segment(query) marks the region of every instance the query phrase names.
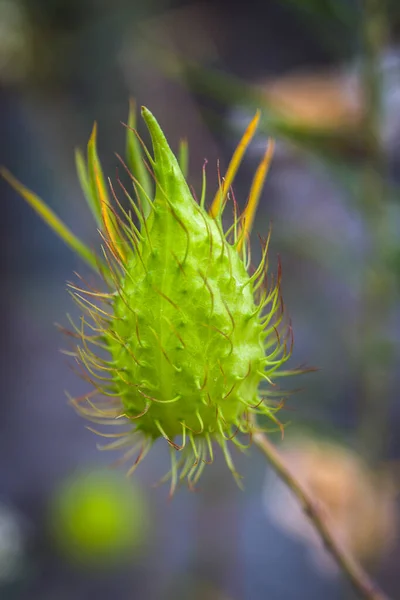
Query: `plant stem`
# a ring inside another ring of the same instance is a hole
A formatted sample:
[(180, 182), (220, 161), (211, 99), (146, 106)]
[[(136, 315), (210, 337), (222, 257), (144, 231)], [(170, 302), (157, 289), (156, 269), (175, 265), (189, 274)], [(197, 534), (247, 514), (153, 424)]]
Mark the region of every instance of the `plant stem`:
[(269, 440), (266, 435), (255, 428), (253, 434), (253, 440), (264, 454), (270, 465), (283, 482), (287, 485), (297, 498), (302, 506), (303, 510), (318, 533), (326, 548), (330, 553), (359, 596), (367, 600), (390, 600), (386, 596), (351, 555), (335, 539), (324, 518), (318, 501), (312, 497), (306, 489), (292, 474), (274, 446)]

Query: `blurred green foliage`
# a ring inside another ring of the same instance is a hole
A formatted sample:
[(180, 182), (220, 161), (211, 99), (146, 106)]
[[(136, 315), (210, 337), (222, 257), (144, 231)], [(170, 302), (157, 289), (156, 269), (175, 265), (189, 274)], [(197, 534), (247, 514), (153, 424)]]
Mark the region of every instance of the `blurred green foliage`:
[(100, 470), (78, 472), (65, 479), (55, 492), (50, 505), (49, 522), (51, 536), (58, 550), (69, 560), (89, 566), (98, 567), (111, 566), (120, 561), (125, 562), (131, 558), (134, 551), (136, 555), (144, 554), (146, 537), (149, 532), (149, 514), (145, 498), (137, 482), (133, 484), (120, 473)]

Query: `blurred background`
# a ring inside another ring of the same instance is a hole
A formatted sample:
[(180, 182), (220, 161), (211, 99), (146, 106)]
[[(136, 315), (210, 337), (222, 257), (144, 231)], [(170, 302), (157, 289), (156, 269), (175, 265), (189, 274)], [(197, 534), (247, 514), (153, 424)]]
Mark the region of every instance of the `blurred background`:
[[(182, 136), (190, 141), (190, 181), (199, 194), (203, 161), (207, 158), (209, 202), (217, 181), (217, 159), (223, 173), (237, 141), (257, 107), (262, 108), (262, 124), (234, 184), (236, 198), (242, 208), (268, 136), (276, 138), (276, 152), (253, 230), (265, 236), (272, 222), (271, 268), (281, 256), (285, 304), (293, 322), (295, 341), (292, 366), (306, 363), (320, 369), (290, 382), (301, 391), (290, 397), (280, 417), (288, 425), (284, 441), (273, 437), (297, 475), (326, 506), (333, 530), (394, 599), (400, 597), (398, 503), (400, 480), (400, 303), (400, 6), (397, 0), (250, 0), (246, 2), (147, 0), (0, 0), (0, 162), (42, 197), (79, 236), (94, 246), (99, 242), (75, 174), (74, 147), (86, 145), (94, 119), (99, 123), (99, 150), (105, 172), (112, 175), (118, 162), (113, 151), (123, 151), (129, 96), (152, 109), (176, 150)], [(166, 470), (168, 457), (162, 444), (156, 446), (129, 482), (122, 472), (108, 468), (114, 457), (96, 450), (96, 438), (67, 403), (65, 390), (76, 397), (87, 390), (58, 350), (66, 344), (53, 323), (67, 324), (66, 313), (77, 314), (63, 283), (76, 271), (90, 277), (81, 263), (1, 180), (1, 285), (0, 508), (0, 599), (82, 600), (87, 598), (241, 600), (350, 599), (355, 597), (319, 543), (293, 499), (271, 473), (255, 447), (248, 457), (235, 456), (238, 469), (244, 476), (245, 492), (239, 491), (221, 459), (206, 469), (196, 494), (183, 489), (168, 503), (166, 489), (151, 487)], [(254, 235), (254, 261), (261, 250)]]

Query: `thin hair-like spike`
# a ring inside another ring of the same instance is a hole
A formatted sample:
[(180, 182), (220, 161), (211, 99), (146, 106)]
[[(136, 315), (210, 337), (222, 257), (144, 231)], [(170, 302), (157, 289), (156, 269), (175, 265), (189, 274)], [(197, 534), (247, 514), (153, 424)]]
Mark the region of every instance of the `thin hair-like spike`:
[(200, 426), (201, 428), (199, 433), (201, 434), (204, 430), (204, 425), (203, 421), (199, 412), (199, 410), (197, 410), (196, 413), (196, 415), (200, 424)]
[(154, 422), (157, 428), (160, 432), (161, 434), (168, 443), (171, 446), (176, 450), (180, 451), (183, 450), (184, 446), (183, 445), (181, 446), (177, 444), (169, 438), (165, 431), (162, 427), (159, 421), (160, 420), (155, 420)]
[(83, 304), (85, 307), (86, 305), (91, 308), (90, 309), (94, 310), (98, 313), (99, 313), (108, 319), (115, 319), (115, 316), (102, 309), (91, 302), (86, 298), (80, 294), (76, 293), (70, 292), (74, 297), (75, 299), (79, 299)]
[(193, 489), (198, 482), (207, 463), (204, 459), (202, 459), (199, 464), (197, 470), (197, 471), (193, 477), (192, 482)]
[(198, 456), (198, 450), (195, 441), (194, 436), (192, 432), (189, 432), (189, 438), (193, 451), (194, 456), (195, 458), (195, 462), (197, 463), (199, 459)]
[(100, 207), (97, 201), (97, 198), (92, 189), (86, 161), (82, 151), (78, 147), (75, 151), (75, 162), (76, 170), (81, 187), (84, 193), (85, 198), (99, 228), (102, 226), (101, 213)]
[(75, 252), (95, 271), (99, 272), (97, 259), (95, 253), (70, 231), (70, 230), (52, 210), (44, 203), (42, 199), (23, 185), (4, 167), (0, 167), (0, 174), (25, 200), (48, 226)]
[[(116, 179), (124, 194), (129, 202), (131, 207), (135, 213), (136, 217), (137, 217), (141, 227), (144, 227), (144, 222), (145, 222), (142, 210), (138, 207), (136, 202), (133, 199), (129, 193), (121, 180), (117, 171)], [(134, 177), (130, 172), (120, 155), (116, 154), (117, 159), (119, 160), (126, 171), (136, 186), (138, 184)], [(135, 196), (137, 197), (137, 192)]]
[(186, 138), (181, 138), (179, 145), (178, 162), (183, 175), (186, 179), (188, 175), (189, 161), (189, 150), (188, 143)]
[(101, 216), (102, 224), (109, 238), (115, 252), (124, 261), (124, 254), (119, 244), (120, 234), (117, 222), (111, 210), (105, 180), (97, 152), (97, 125), (95, 122), (89, 142), (87, 150), (88, 154), (88, 175), (92, 192), (92, 195), (95, 200), (96, 208), (99, 207)]
[[(267, 241), (263, 247), (262, 256), (259, 264), (255, 271), (244, 285), (242, 289), (243, 289), (248, 285), (254, 284), (252, 288), (253, 292), (254, 293), (262, 283), (265, 273), (265, 267), (267, 260), (271, 231), (270, 229), (268, 236)], [(260, 278), (258, 282), (255, 281)]]
[(102, 444), (96, 443), (96, 447), (99, 452), (113, 450), (118, 450), (126, 447), (130, 447), (129, 453), (131, 457), (140, 445), (140, 442), (132, 447), (132, 440), (130, 435), (126, 435), (124, 439), (118, 439), (112, 442), (106, 444)]
[(260, 111), (258, 110), (248, 126), (232, 157), (222, 185), (215, 195), (210, 211), (211, 217), (216, 218), (222, 214), (224, 208), (228, 192), (233, 182), (244, 155), (256, 131), (260, 118)]
[(143, 240), (143, 236), (134, 223), (131, 216), (131, 213), (126, 211), (120, 202), (116, 194), (112, 183), (110, 178), (108, 178), (108, 182), (113, 198), (116, 203), (118, 208), (124, 216), (126, 223), (122, 222), (121, 223), (124, 232), (127, 237), (132, 240), (133, 239), (135, 240), (134, 245), (141, 240)]
[(202, 462), (202, 458), (204, 447), (202, 443), (200, 443), (201, 441), (199, 442), (198, 453), (198, 458), (192, 467), (187, 475), (187, 481), (189, 489), (192, 491), (194, 490), (194, 484), (193, 479), (197, 470), (199, 469), (201, 464), (203, 464)]
[(240, 488), (241, 489), (243, 489), (243, 484), (242, 484), (240, 476), (236, 470), (233, 463), (228, 447), (226, 440), (222, 437), (223, 436), (219, 437), (219, 443), (224, 455), (227, 464), (229, 469), (233, 475), (237, 484)]
[(206, 194), (206, 166), (208, 162), (207, 159), (205, 159), (202, 170), (202, 187), (200, 203), (200, 207), (204, 210), (205, 206)]
[(68, 287), (74, 291), (103, 300), (105, 303), (107, 299), (113, 298), (115, 294), (110, 293), (98, 292), (91, 291), (77, 286), (71, 282), (67, 282), (67, 287)]
[(274, 141), (269, 137), (267, 148), (263, 158), (257, 170), (252, 183), (247, 205), (242, 216), (242, 221), (243, 225), (242, 230), (239, 234), (239, 239), (237, 245), (237, 251), (240, 252), (246, 238), (248, 238), (251, 232), (255, 215), (262, 190), (272, 160), (274, 149)]
[[(125, 452), (123, 456), (114, 461), (114, 463), (110, 466), (115, 468), (124, 465), (136, 452), (143, 442), (141, 441), (140, 441), (135, 444), (126, 452)], [(132, 440), (130, 442), (132, 445)]]
[(141, 202), (143, 209), (143, 215), (147, 219), (152, 209), (151, 202), (148, 201), (152, 194), (152, 184), (151, 179), (145, 165), (144, 159), (142, 154), (143, 148), (136, 130), (136, 104), (134, 100), (130, 98), (128, 122), (126, 126), (126, 152), (127, 162), (131, 172), (137, 179), (140, 183), (141, 188), (140, 190)]
[(96, 184), (98, 185), (101, 204), (102, 215), (103, 223), (109, 239), (110, 245), (117, 259), (118, 256), (124, 263), (126, 259), (126, 256), (121, 246), (122, 237), (112, 208), (109, 204), (104, 196), (103, 188), (100, 186), (99, 177), (96, 173)]
[(212, 443), (211, 438), (209, 433), (206, 433), (206, 436), (205, 436), (207, 444), (209, 456), (210, 457), (209, 460), (212, 464), (214, 460), (214, 458)]
[(126, 437), (127, 433), (126, 432), (116, 433), (107, 433), (101, 432), (95, 429), (90, 426), (86, 426), (86, 430), (87, 429), (93, 433), (101, 437), (108, 438), (119, 438)]
[(138, 393), (142, 395), (143, 397), (160, 404), (171, 404), (177, 402), (181, 397), (182, 396), (178, 395), (171, 399), (167, 400), (161, 400), (154, 397), (150, 396), (142, 391), (140, 387), (137, 387), (137, 389)]
[[(179, 480), (181, 481), (185, 478), (186, 478), (189, 472), (193, 467), (194, 466), (193, 461), (193, 456), (189, 451), (186, 456), (186, 457), (187, 458), (183, 457), (183, 465), (181, 471), (179, 475)], [(198, 460), (197, 458), (195, 464), (197, 464)], [(197, 454), (197, 450), (196, 448), (196, 452)]]
[[(116, 152), (116, 156), (130, 177), (132, 181), (137, 200), (137, 205), (134, 201), (123, 184), (118, 175), (117, 176), (117, 181), (130, 203), (130, 205), (134, 211), (141, 225), (145, 230), (148, 241), (151, 247), (152, 242), (149, 233), (147, 223), (147, 219), (153, 209), (153, 202), (139, 182), (131, 173), (120, 156)], [(141, 195), (145, 196), (147, 204), (150, 207), (148, 215), (144, 211), (141, 199)], [(139, 188), (141, 193), (139, 193), (138, 188)]]
[(135, 135), (143, 150), (143, 151), (151, 166), (154, 168), (155, 164), (155, 162), (145, 143), (144, 142), (136, 129), (132, 129), (128, 124), (122, 123), (122, 125), (128, 129), (131, 129), (132, 131)]
[(170, 448), (171, 466), (171, 482), (169, 496), (171, 499), (176, 489), (177, 484), (178, 480), (178, 471), (176, 457), (176, 451), (174, 448)]
[(144, 440), (142, 448), (135, 462), (132, 467), (131, 467), (127, 473), (127, 477), (130, 477), (135, 471), (139, 465), (143, 460), (148, 453), (151, 447), (151, 442), (148, 440)]
[(149, 326), (149, 329), (153, 334), (162, 353), (164, 357), (169, 364), (175, 371), (180, 372), (181, 372), (181, 368), (174, 364), (169, 356), (163, 345), (159, 335), (155, 330), (155, 329)]

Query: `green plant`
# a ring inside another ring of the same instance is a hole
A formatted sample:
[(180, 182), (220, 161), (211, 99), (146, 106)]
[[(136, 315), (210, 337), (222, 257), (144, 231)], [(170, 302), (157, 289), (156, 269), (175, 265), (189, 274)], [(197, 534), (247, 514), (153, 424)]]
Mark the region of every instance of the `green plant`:
[[(64, 240), (102, 276), (104, 284), (101, 291), (70, 284), (75, 300), (82, 310), (80, 324), (72, 324), (77, 343), (75, 355), (93, 389), (83, 397), (71, 400), (77, 410), (92, 421), (107, 425), (126, 425), (122, 433), (98, 433), (115, 439), (102, 448), (126, 448), (123, 460), (135, 459), (128, 473), (135, 471), (156, 438), (164, 437), (170, 447), (171, 459), (171, 494), (179, 481), (186, 478), (191, 488), (197, 482), (205, 465), (213, 460), (213, 442), (218, 443), (223, 451), (228, 467), (239, 481), (231, 456), (228, 441), (240, 449), (248, 447), (236, 434), (252, 434), (251, 415), (267, 416), (275, 426), (282, 427), (275, 415), (281, 404), (273, 400), (280, 392), (273, 389), (273, 379), (289, 372), (278, 370), (290, 355), (292, 343), (291, 327), (284, 317), (280, 286), (280, 268), (276, 279), (268, 277), (268, 239), (264, 241), (261, 262), (251, 274), (249, 238), (254, 216), (272, 155), (272, 144), (268, 144), (267, 150), (254, 178), (246, 208), (240, 217), (235, 209), (234, 222), (227, 232), (223, 230), (222, 216), (237, 169), (257, 126), (259, 113), (251, 122), (216, 193), (208, 213), (206, 209), (206, 179), (204, 170), (201, 201), (195, 200), (182, 171), (187, 155), (183, 146), (180, 167), (153, 115), (143, 107), (142, 114), (151, 135), (154, 153), (153, 158), (134, 132), (134, 111), (132, 107), (127, 128), (127, 169), (132, 183), (132, 191), (117, 180), (126, 202), (119, 201), (111, 180), (106, 184), (96, 149), (96, 125), (88, 145), (87, 161), (79, 150), (76, 155), (79, 178), (90, 208), (97, 222), (102, 240), (101, 256), (96, 256), (63, 225), (47, 206), (5, 171), (6, 178)], [(143, 162), (142, 149), (146, 155), (149, 171)]]

